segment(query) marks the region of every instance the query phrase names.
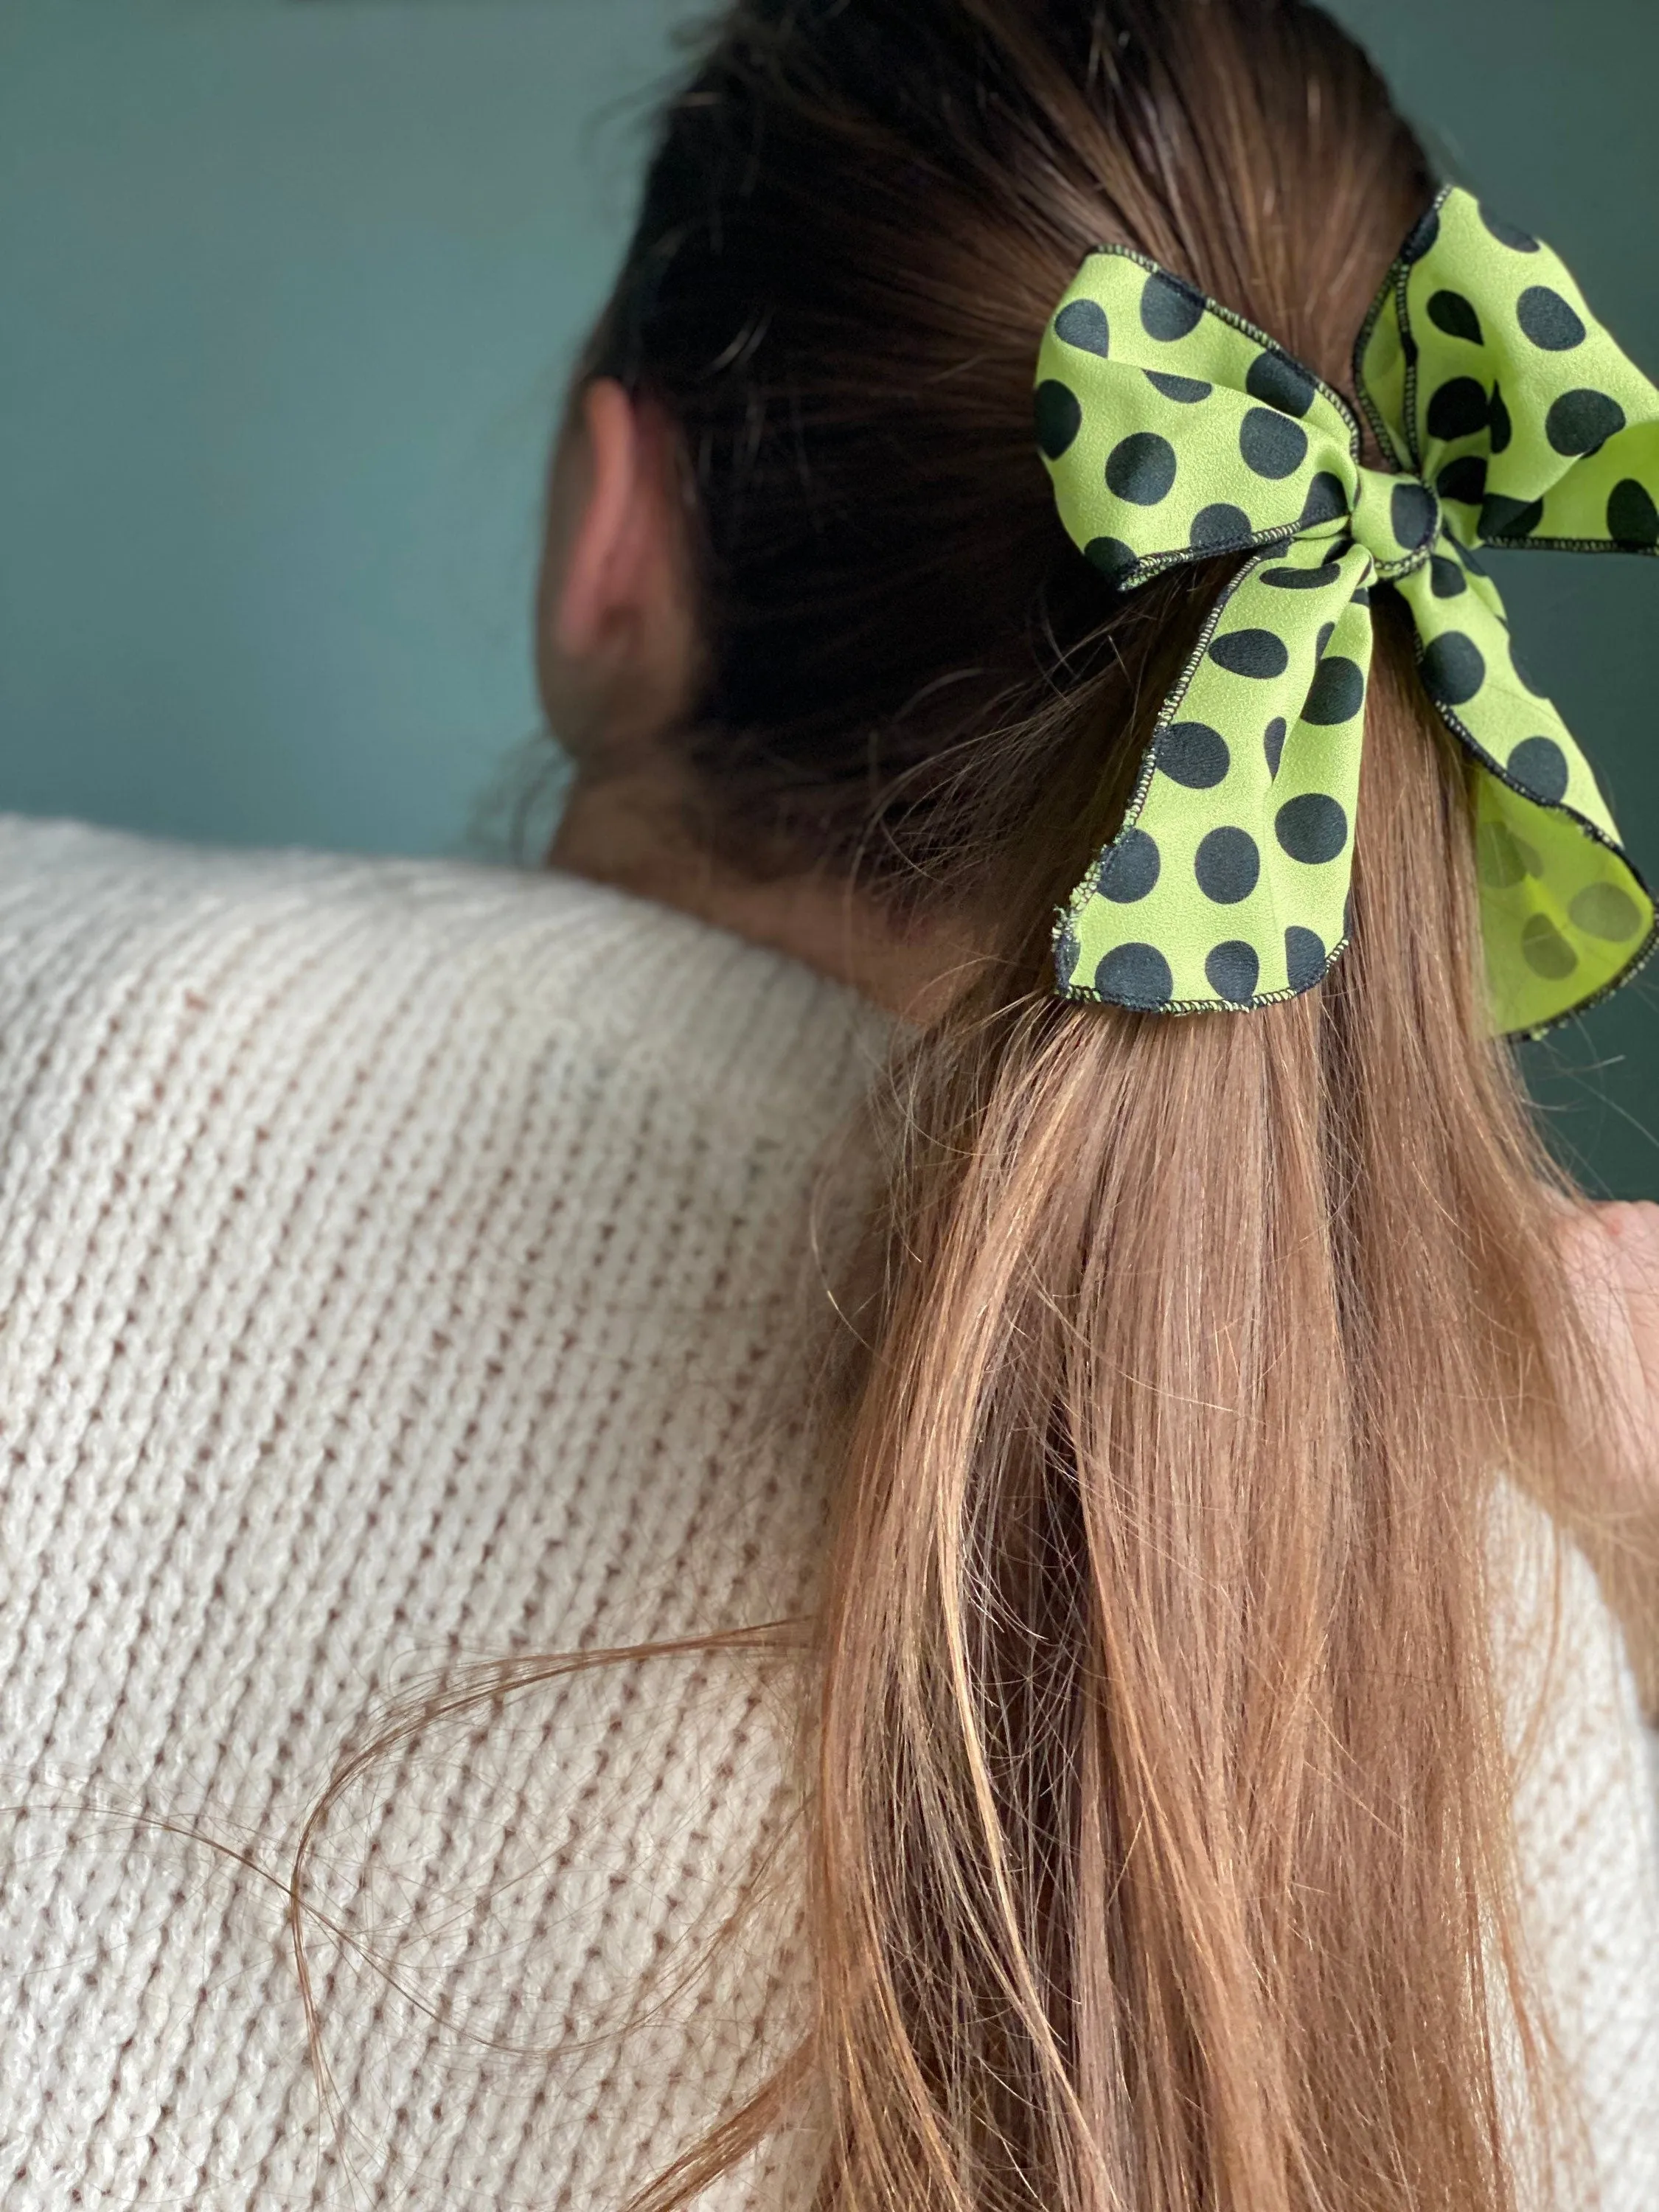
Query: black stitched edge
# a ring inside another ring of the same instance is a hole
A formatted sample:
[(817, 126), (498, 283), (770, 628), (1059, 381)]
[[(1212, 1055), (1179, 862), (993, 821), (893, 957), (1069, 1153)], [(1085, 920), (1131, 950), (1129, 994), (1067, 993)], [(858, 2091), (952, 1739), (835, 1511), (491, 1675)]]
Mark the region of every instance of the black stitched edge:
[(1197, 284), (1127, 245), (1105, 244), (1093, 247), (1091, 255), (1112, 255), (1128, 259), (1150, 273), (1165, 276), (1184, 290), (1200, 297), (1204, 309), (1299, 369), (1334, 406), (1349, 432), (1351, 458), (1358, 465), (1360, 459), (1360, 428), (1351, 406), (1342, 394), (1319, 375), (1317, 372), (1254, 323), (1205, 293)]
[(1656, 915), (1645, 939), (1629, 962), (1605, 983), (1558, 1015), (1532, 1027), (1496, 1032), (1504, 1038), (1535, 1042), (1590, 1011), (1633, 979), (1650, 961), (1659, 941), (1659, 915)]
[[(1659, 941), (1659, 911), (1651, 890), (1626, 848), (1578, 811), (1562, 801), (1543, 801), (1517, 781), (1475, 738), (1454, 708), (1438, 700), (1423, 686), (1437, 713), (1480, 768), (1530, 804), (1569, 819), (1593, 841), (1618, 857), (1650, 905), (1650, 922), (1642, 943), (1611, 979), (1558, 1014), (1538, 1024), (1496, 1032), (1504, 1036), (1535, 1041), (1589, 1009), (1627, 981), (1650, 957)], [(1412, 626), (1416, 662), (1420, 672), (1426, 648), (1414, 620)]]
[(1490, 547), (1503, 550), (1547, 550), (1572, 552), (1621, 554), (1638, 557), (1659, 556), (1659, 544), (1639, 545), (1620, 540), (1528, 537), (1516, 538), (1481, 536), (1476, 550)]
[(1430, 205), (1414, 225), (1389, 270), (1364, 321), (1352, 356), (1352, 371), (1358, 399), (1382, 448), (1403, 467), (1397, 442), (1364, 377), (1363, 359), (1377, 323), (1391, 296), (1395, 300), (1406, 368), (1405, 421), (1407, 455), (1413, 472), (1421, 476), (1420, 453), (1415, 423), (1416, 362), (1413, 354), (1413, 340), (1407, 308), (1407, 287), (1412, 265), (1404, 259), (1404, 247), (1432, 215), (1437, 217), (1457, 186), (1453, 182), (1442, 184)]
[(1372, 429), (1381, 452), (1395, 463), (1396, 468), (1403, 468), (1404, 461), (1392, 433), (1360, 372), (1359, 364), (1368, 347), (1389, 296), (1389, 287), (1386, 284), (1369, 311), (1355, 343), (1352, 372), (1362, 409)]
[(1120, 1012), (1161, 1016), (1210, 1013), (1246, 1013), (1301, 997), (1324, 981), (1352, 940), (1346, 934), (1331, 951), (1319, 975), (1302, 988), (1255, 995), (1245, 1000), (1170, 1000), (1147, 1006), (1138, 1006), (1104, 998), (1093, 990), (1056, 987), (1051, 994), (1072, 1003), (1115, 1007)]
[[(1115, 588), (1122, 591), (1131, 590), (1174, 569), (1244, 550), (1274, 551), (1298, 537), (1308, 536), (1310, 543), (1323, 543), (1323, 539), (1303, 531), (1298, 524), (1291, 524), (1245, 538), (1194, 549), (1176, 549), (1139, 557), (1133, 566), (1121, 570), (1111, 580)], [(1330, 534), (1346, 533), (1340, 520), (1330, 526)]]

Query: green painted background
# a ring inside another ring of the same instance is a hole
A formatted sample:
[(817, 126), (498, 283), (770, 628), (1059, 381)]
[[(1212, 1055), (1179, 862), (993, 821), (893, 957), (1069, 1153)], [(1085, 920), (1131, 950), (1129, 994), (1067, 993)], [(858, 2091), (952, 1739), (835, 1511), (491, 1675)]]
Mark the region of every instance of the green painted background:
[(641, 151), (640, 94), (666, 65), (670, 0), (0, 0), (0, 805), (74, 813), (197, 837), (423, 853), (456, 849), (507, 757), (537, 728), (526, 637), (544, 454), (573, 344), (599, 299), (630, 218)]
[[(640, 100), (666, 64), (674, 0), (0, 0), (0, 806), (82, 815), (191, 837), (413, 852), (473, 850), (494, 829), (536, 732), (526, 633), (542, 455), (572, 344), (597, 302), (627, 222), (640, 149)], [(1650, 121), (1659, 38), (1654, 0), (1340, 0), (1334, 10), (1368, 40), (1448, 170), (1559, 249), (1628, 351), (1659, 374), (1659, 137)], [(1659, 564), (1540, 554), (1504, 557), (1497, 569), (1530, 659), (1593, 753), (1633, 850), (1659, 878), (1659, 782), (1652, 734), (1659, 692)], [(1530, 1054), (1535, 1085), (1559, 1139), (1606, 1188), (1659, 1194), (1659, 962), (1652, 975)]]

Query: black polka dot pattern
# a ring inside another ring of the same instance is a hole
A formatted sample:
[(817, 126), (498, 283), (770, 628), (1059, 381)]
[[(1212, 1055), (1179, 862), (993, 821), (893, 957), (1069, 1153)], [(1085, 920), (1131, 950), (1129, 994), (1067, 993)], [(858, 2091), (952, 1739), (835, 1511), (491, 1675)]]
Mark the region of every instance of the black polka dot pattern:
[(1543, 514), (1543, 501), (1522, 501), (1501, 494), (1488, 493), (1482, 504), (1479, 527), (1481, 538), (1490, 541), (1527, 538), (1536, 529)]
[(1313, 404), (1317, 387), (1307, 368), (1279, 350), (1268, 349), (1257, 356), (1246, 376), (1245, 388), (1249, 394), (1276, 411), (1298, 418), (1305, 417)]
[(1107, 459), (1105, 473), (1108, 486), (1118, 498), (1139, 506), (1156, 506), (1167, 496), (1176, 480), (1179, 466), (1175, 448), (1168, 440), (1155, 433), (1138, 432), (1127, 436), (1115, 446)]
[(1659, 547), (1659, 506), (1644, 484), (1628, 478), (1620, 481), (1608, 495), (1606, 515), (1607, 535), (1616, 543), (1640, 551)]
[(1430, 436), (1449, 443), (1475, 434), (1487, 427), (1488, 403), (1485, 386), (1475, 378), (1464, 376), (1449, 379), (1437, 388), (1429, 402), (1426, 422)]
[(1352, 720), (1364, 708), (1366, 688), (1364, 673), (1354, 660), (1337, 654), (1320, 659), (1303, 712), (1303, 720), (1317, 726), (1336, 726)]
[(1613, 436), (1626, 427), (1626, 415), (1619, 404), (1606, 394), (1591, 389), (1576, 389), (1562, 395), (1551, 405), (1546, 421), (1546, 434), (1553, 450), (1569, 458), (1594, 454)]
[(1307, 434), (1298, 423), (1268, 408), (1257, 408), (1245, 416), (1239, 430), (1240, 449), (1246, 464), (1255, 474), (1268, 480), (1279, 480), (1294, 474), (1306, 458), (1309, 444)]
[(1523, 924), (1521, 935), (1522, 953), (1528, 965), (1540, 976), (1555, 981), (1571, 975), (1577, 964), (1577, 954), (1550, 919), (1541, 913), (1534, 913)]
[(1194, 405), (1211, 398), (1214, 389), (1213, 385), (1205, 380), (1151, 369), (1143, 371), (1148, 382), (1165, 398), (1182, 405)]
[(1391, 522), (1395, 538), (1403, 547), (1414, 550), (1423, 545), (1439, 526), (1438, 502), (1425, 484), (1414, 478), (1405, 478), (1397, 484), (1391, 494)]
[(1263, 746), (1270, 780), (1277, 777), (1285, 742), (1288, 731), (1288, 726), (1285, 717), (1274, 717), (1268, 724), (1264, 733)]
[(1289, 664), (1289, 653), (1284, 641), (1275, 632), (1259, 628), (1245, 628), (1212, 639), (1209, 649), (1211, 657), (1231, 673), (1265, 680), (1282, 676)]
[(1437, 554), (1431, 557), (1430, 567), (1432, 591), (1437, 599), (1455, 598), (1466, 591), (1468, 586), (1464, 572), (1455, 560), (1445, 556)]
[(1515, 252), (1530, 254), (1539, 252), (1539, 241), (1527, 232), (1502, 220), (1491, 212), (1482, 204), (1479, 210), (1480, 219), (1492, 236)]
[(1436, 477), (1436, 489), (1442, 501), (1453, 501), (1479, 507), (1485, 499), (1487, 478), (1487, 463), (1484, 458), (1471, 454), (1458, 457), (1444, 465)]
[(1109, 324), (1103, 307), (1094, 300), (1082, 299), (1073, 301), (1058, 313), (1054, 325), (1057, 333), (1066, 343), (1104, 359), (1110, 356)]
[(1585, 342), (1586, 326), (1568, 301), (1548, 286), (1534, 285), (1522, 293), (1516, 308), (1517, 319), (1523, 334), (1538, 348), (1551, 352), (1572, 350)]
[(1346, 489), (1340, 477), (1329, 471), (1322, 471), (1312, 479), (1299, 520), (1300, 527), (1305, 530), (1342, 518), (1349, 511)]
[(1110, 583), (1118, 584), (1135, 567), (1139, 556), (1127, 543), (1114, 537), (1103, 536), (1091, 540), (1085, 550), (1086, 558)]
[(1218, 903), (1233, 904), (1247, 898), (1255, 889), (1260, 872), (1260, 854), (1255, 840), (1242, 828), (1224, 825), (1208, 832), (1200, 842), (1194, 858), (1194, 872), (1198, 885), (1206, 897)]
[(1097, 964), (1095, 991), (1103, 1000), (1152, 1011), (1168, 1003), (1173, 994), (1173, 978), (1167, 959), (1154, 945), (1133, 940), (1113, 948)]
[(1291, 859), (1305, 865), (1321, 865), (1339, 856), (1346, 842), (1347, 823), (1345, 810), (1336, 799), (1321, 793), (1308, 793), (1285, 802), (1274, 816), (1274, 830), (1279, 845)]
[(1091, 538), (1084, 550), (1084, 558), (1095, 566), (1109, 584), (1121, 584), (1139, 557), (1133, 546), (1126, 546), (1121, 538)]
[(1565, 796), (1568, 782), (1568, 768), (1565, 757), (1559, 745), (1547, 736), (1534, 736), (1523, 740), (1510, 752), (1507, 765), (1510, 775), (1529, 795), (1547, 804), (1555, 804)]
[(1230, 750), (1224, 738), (1212, 728), (1198, 722), (1176, 722), (1165, 728), (1158, 742), (1156, 757), (1158, 768), (1176, 782), (1188, 788), (1203, 789), (1219, 784), (1226, 776), (1231, 763)]
[(1573, 925), (1589, 936), (1614, 944), (1627, 943), (1640, 933), (1643, 917), (1634, 900), (1617, 884), (1603, 881), (1586, 885), (1573, 896), (1568, 911)]
[(1322, 979), (1326, 968), (1327, 954), (1323, 942), (1316, 933), (1302, 926), (1291, 925), (1285, 932), (1285, 963), (1291, 988), (1298, 993), (1310, 989)]
[(1471, 638), (1458, 630), (1448, 630), (1433, 640), (1425, 651), (1421, 665), (1422, 678), (1430, 694), (1439, 704), (1456, 708), (1473, 699), (1486, 680), (1486, 659)]
[(1142, 294), (1140, 312), (1143, 327), (1148, 336), (1166, 344), (1184, 338), (1196, 327), (1204, 312), (1204, 295), (1190, 284), (1166, 272), (1156, 271), (1147, 276)]
[(1427, 304), (1427, 313), (1430, 319), (1441, 331), (1478, 346), (1484, 343), (1484, 335), (1478, 313), (1470, 301), (1456, 291), (1443, 288), (1431, 294)]
[(1253, 946), (1245, 940), (1232, 939), (1216, 944), (1206, 959), (1206, 975), (1218, 996), (1234, 1004), (1247, 1004), (1255, 993), (1260, 974), (1260, 957)]
[(1520, 884), (1530, 875), (1537, 875), (1540, 863), (1537, 854), (1502, 820), (1492, 819), (1480, 823), (1476, 836), (1477, 871), (1482, 884), (1493, 890), (1510, 890)]
[(1225, 502), (1216, 502), (1201, 509), (1194, 518), (1189, 533), (1189, 543), (1195, 550), (1206, 551), (1236, 548), (1248, 543), (1253, 532), (1250, 519), (1243, 509)]
[(1051, 460), (1060, 459), (1071, 446), (1081, 428), (1083, 417), (1081, 404), (1068, 386), (1052, 379), (1037, 386), (1035, 401), (1036, 439), (1042, 451)]
[(1137, 902), (1152, 893), (1161, 872), (1161, 854), (1154, 837), (1137, 826), (1125, 830), (1103, 858), (1097, 876), (1097, 888), (1101, 896), (1120, 905)]
[(1261, 570), (1261, 580), (1275, 589), (1297, 591), (1328, 590), (1337, 580), (1340, 572), (1334, 563), (1323, 563), (1310, 568), (1273, 567)]

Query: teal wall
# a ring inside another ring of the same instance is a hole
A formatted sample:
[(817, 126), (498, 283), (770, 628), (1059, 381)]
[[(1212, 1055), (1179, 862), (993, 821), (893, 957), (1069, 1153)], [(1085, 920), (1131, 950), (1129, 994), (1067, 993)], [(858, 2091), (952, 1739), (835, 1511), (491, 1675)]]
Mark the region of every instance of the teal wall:
[(640, 159), (639, 94), (667, 65), (666, 0), (457, 0), (451, 5), (289, 0), (0, 0), (0, 805), (74, 813), (197, 837), (416, 852), (453, 849), (507, 756), (536, 730), (527, 635), (543, 459), (572, 347), (599, 299), (630, 217)]
[[(434, 853), (473, 842), (536, 729), (527, 634), (542, 458), (566, 366), (626, 228), (640, 150), (639, 97), (666, 65), (674, 0), (0, 0), (0, 806), (77, 814), (196, 837)], [(1627, 349), (1659, 372), (1659, 139), (1650, 112), (1659, 69), (1659, 5), (1638, 0), (1344, 0), (1334, 10), (1366, 37), (1449, 170), (1560, 248)], [(1508, 556), (1498, 570), (1531, 659), (1596, 757), (1632, 845), (1659, 876), (1659, 782), (1650, 733), (1659, 664), (1659, 568), (1543, 554)], [(1639, 982), (1529, 1059), (1557, 1135), (1609, 1188), (1659, 1194), (1659, 980)]]

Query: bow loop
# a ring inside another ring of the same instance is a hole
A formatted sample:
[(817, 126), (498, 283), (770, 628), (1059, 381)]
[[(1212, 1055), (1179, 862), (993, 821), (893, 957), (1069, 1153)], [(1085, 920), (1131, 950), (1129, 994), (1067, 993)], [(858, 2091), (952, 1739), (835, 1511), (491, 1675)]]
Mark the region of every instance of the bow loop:
[(1548, 246), (1491, 215), (1465, 191), (1444, 191), (1409, 240), (1363, 327), (1355, 354), (1356, 383), (1377, 437), (1398, 464), (1436, 487), (1466, 544), (1591, 546), (1651, 552), (1659, 548), (1659, 392), (1595, 318), (1571, 273)]
[(1446, 187), (1392, 269), (1356, 345), (1356, 388), (1394, 472), (1361, 465), (1359, 426), (1343, 398), (1255, 325), (1129, 248), (1106, 247), (1088, 257), (1045, 332), (1037, 368), (1036, 428), (1065, 529), (1109, 580), (1125, 591), (1178, 563), (1247, 551), (1157, 720), (1121, 829), (1075, 892), (1056, 929), (1056, 987), (1064, 996), (1170, 1012), (1259, 1006), (1299, 994), (1320, 981), (1344, 949), (1376, 588), (1397, 588), (1413, 616), (1424, 688), (1475, 763), (1475, 835), (1489, 995), (1498, 1030), (1535, 1035), (1625, 980), (1655, 943), (1656, 912), (1584, 757), (1515, 654), (1501, 599), (1473, 549), (1480, 542), (1659, 552), (1659, 392), (1599, 326), (1556, 256)]
[(1126, 589), (1188, 560), (1280, 542), (1304, 532), (1327, 538), (1345, 535), (1359, 478), (1359, 425), (1343, 399), (1263, 333), (1126, 248), (1105, 248), (1088, 257), (1048, 328), (1039, 358), (1035, 410), (1038, 442), (1049, 465), (1062, 521), (1073, 539), (1109, 580)]

